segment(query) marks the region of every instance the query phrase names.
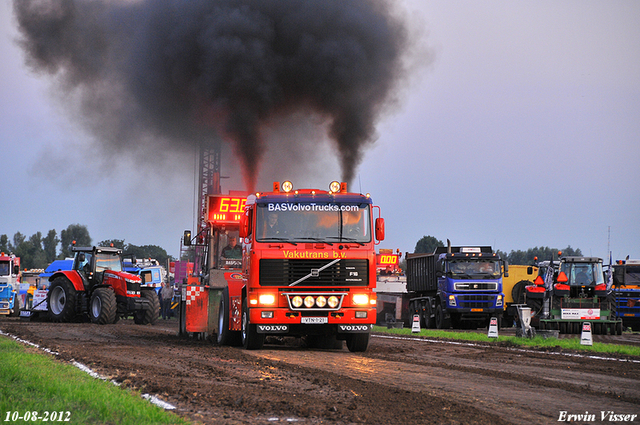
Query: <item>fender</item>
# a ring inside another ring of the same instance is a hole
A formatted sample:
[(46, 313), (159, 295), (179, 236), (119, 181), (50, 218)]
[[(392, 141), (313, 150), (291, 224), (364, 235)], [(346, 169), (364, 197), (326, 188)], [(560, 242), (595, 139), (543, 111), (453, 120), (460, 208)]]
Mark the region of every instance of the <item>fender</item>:
[(77, 291), (85, 291), (85, 288), (82, 279), (77, 271), (73, 270), (66, 270), (64, 271), (56, 271), (53, 275), (49, 277), (49, 282), (53, 282), (53, 280), (57, 278), (62, 276), (67, 278), (73, 285)]

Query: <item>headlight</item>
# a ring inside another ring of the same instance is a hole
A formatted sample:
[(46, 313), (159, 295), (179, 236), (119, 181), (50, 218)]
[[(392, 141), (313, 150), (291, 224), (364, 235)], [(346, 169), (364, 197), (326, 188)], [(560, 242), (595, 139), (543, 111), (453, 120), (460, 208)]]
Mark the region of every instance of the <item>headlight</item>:
[(452, 306), (457, 306), (455, 296), (453, 295), (449, 295), (449, 304)]
[(275, 302), (275, 296), (272, 294), (261, 294), (259, 297), (259, 303), (263, 305), (273, 305)]
[(368, 304), (369, 300), (369, 299), (368, 295), (364, 294), (354, 294), (353, 297), (353, 303), (357, 305), (364, 305)]
[(303, 303), (303, 301), (302, 297), (296, 295), (296, 296), (293, 297), (291, 301), (292, 305), (297, 308), (301, 307)]
[(330, 308), (336, 308), (339, 304), (339, 298), (336, 296), (330, 296), (328, 299), (328, 304)]
[(304, 305), (308, 308), (310, 308), (314, 306), (315, 302), (314, 298), (312, 296), (308, 296), (304, 298)]
[(327, 303), (327, 301), (325, 297), (324, 296), (320, 296), (316, 298), (316, 305), (321, 308), (325, 307)]
[(496, 306), (502, 306), (503, 304), (503, 299), (502, 295), (498, 295), (497, 298), (496, 302)]

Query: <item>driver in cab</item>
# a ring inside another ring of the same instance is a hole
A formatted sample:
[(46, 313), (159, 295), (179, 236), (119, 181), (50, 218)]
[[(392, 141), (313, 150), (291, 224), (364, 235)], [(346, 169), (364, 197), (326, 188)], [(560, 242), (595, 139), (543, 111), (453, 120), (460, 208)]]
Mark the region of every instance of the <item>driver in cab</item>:
[(223, 248), (221, 254), (223, 258), (230, 259), (242, 259), (242, 247), (237, 244), (237, 239), (234, 235), (229, 238), (229, 242), (227, 246)]

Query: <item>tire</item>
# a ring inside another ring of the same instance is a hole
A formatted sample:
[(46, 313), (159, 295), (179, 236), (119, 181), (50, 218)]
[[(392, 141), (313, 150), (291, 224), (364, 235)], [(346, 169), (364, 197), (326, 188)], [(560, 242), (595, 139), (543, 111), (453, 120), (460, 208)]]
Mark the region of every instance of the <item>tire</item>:
[(524, 304), (524, 299), (525, 287), (533, 284), (533, 282), (526, 280), (521, 280), (514, 285), (511, 292), (513, 303), (518, 304)]
[(242, 344), (244, 348), (248, 350), (253, 350), (260, 349), (264, 346), (265, 335), (257, 333), (256, 325), (251, 324), (249, 319), (249, 315), (247, 301), (248, 300), (244, 299), (242, 305), (242, 330), (241, 334)]
[(620, 321), (621, 322), (617, 322), (615, 328), (616, 326), (616, 334), (618, 335), (622, 335), (623, 330), (622, 327), (622, 322)]
[(115, 295), (112, 289), (104, 287), (96, 288), (91, 296), (89, 310), (89, 315), (91, 322), (98, 324), (110, 324), (114, 323), (116, 319), (117, 307)]
[(444, 312), (440, 303), (438, 303), (436, 307), (435, 319), (436, 323), (436, 328), (439, 329), (449, 329), (450, 327), (450, 320), (445, 319)]
[(48, 311), (50, 319), (55, 322), (70, 322), (75, 318), (76, 312), (77, 292), (69, 280), (63, 277), (57, 277), (52, 283), (47, 294), (47, 299)]
[(20, 310), (21, 308), (20, 303), (20, 299), (17, 294), (14, 297), (14, 306), (10, 313), (10, 316), (13, 317), (19, 317), (20, 315)]
[(137, 310), (134, 314), (134, 322), (137, 324), (145, 325), (149, 324), (154, 325), (159, 317), (159, 308), (160, 310), (159, 300), (155, 290), (151, 290), (143, 289), (140, 296), (148, 301), (148, 306), (143, 310)]
[(423, 304), (424, 320), (425, 324), (425, 328), (429, 329), (433, 329), (436, 327), (435, 324), (435, 319), (432, 315), (432, 311), (430, 302), (426, 302), (428, 303)]
[(228, 345), (237, 346), (241, 344), (240, 333), (236, 331), (229, 330), (229, 308), (230, 304), (228, 288), (225, 288), (222, 293), (220, 302), (218, 320), (217, 345)]
[(346, 342), (347, 342), (347, 346), (350, 352), (362, 352), (366, 351), (369, 341), (370, 333), (356, 333), (347, 335)]

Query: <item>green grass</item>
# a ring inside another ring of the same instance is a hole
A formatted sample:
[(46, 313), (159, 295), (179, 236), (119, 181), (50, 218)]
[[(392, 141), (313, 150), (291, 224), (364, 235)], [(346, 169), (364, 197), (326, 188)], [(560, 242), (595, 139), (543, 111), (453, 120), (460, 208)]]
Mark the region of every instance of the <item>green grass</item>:
[(489, 338), (486, 333), (449, 331), (439, 330), (421, 329), (420, 333), (412, 333), (411, 328), (395, 329), (387, 329), (386, 327), (374, 326), (374, 332), (398, 335), (415, 336), (456, 340), (496, 343), (507, 343), (516, 346), (520, 346), (536, 348), (558, 348), (584, 351), (593, 354), (597, 353), (606, 354), (619, 354), (640, 357), (640, 347), (625, 345), (594, 342), (592, 346), (585, 345), (581, 345), (579, 337), (574, 338), (560, 339), (551, 337), (545, 338), (538, 336), (532, 339), (512, 336), (499, 336), (496, 338)]
[[(46, 412), (70, 412), (68, 422), (58, 420), (52, 423), (87, 424), (186, 424), (186, 421), (141, 398), (140, 394), (129, 390), (120, 388), (100, 379), (93, 378), (73, 366), (56, 361), (50, 356), (31, 352), (21, 345), (8, 338), (0, 336), (0, 422), (4, 422), (9, 412), (9, 423), (46, 423), (42, 421), (11, 421), (11, 412), (16, 412), (23, 417), (27, 411), (36, 412), (42, 417)], [(67, 413), (62, 416), (67, 419)], [(52, 422), (50, 417), (48, 423)]]

